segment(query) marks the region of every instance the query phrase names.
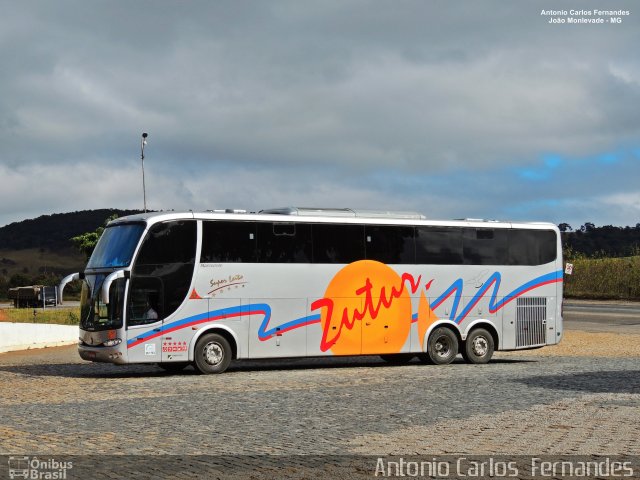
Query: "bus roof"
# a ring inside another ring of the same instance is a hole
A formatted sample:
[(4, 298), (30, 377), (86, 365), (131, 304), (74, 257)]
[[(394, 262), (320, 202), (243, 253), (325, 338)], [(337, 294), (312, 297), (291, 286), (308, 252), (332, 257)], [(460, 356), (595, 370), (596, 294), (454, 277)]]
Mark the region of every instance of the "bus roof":
[(288, 215), (323, 217), (340, 217), (381, 218), (406, 219), (425, 220), (425, 216), (416, 212), (393, 211), (371, 210), (359, 210), (348, 208), (320, 208), (298, 207), (285, 207), (283, 208), (278, 208), (262, 210), (258, 213), (265, 214)]
[(114, 220), (108, 225), (116, 225), (122, 223), (138, 222), (155, 223), (165, 221), (183, 219), (220, 220), (242, 220), (286, 222), (300, 222), (304, 223), (313, 221), (326, 222), (383, 224), (453, 226), (465, 226), (509, 228), (513, 227), (544, 228), (557, 228), (554, 224), (547, 222), (514, 222), (471, 218), (450, 220), (432, 220), (419, 213), (413, 212), (378, 210), (361, 210), (346, 208), (283, 207), (263, 210), (256, 212), (234, 209), (220, 209), (197, 212), (190, 211), (182, 212), (167, 211), (155, 212), (150, 212), (122, 217)]

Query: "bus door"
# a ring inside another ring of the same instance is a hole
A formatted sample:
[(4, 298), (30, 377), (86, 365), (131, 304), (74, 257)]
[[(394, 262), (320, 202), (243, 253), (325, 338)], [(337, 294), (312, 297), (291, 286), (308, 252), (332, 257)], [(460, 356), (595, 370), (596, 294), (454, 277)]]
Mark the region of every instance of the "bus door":
[(165, 311), (162, 302), (164, 297), (162, 294), (163, 288), (161, 279), (156, 277), (134, 277), (130, 281), (130, 288), (128, 297), (127, 320), (127, 332), (128, 360), (133, 363), (142, 362), (160, 362), (162, 358), (162, 330), (163, 322), (161, 314)]
[[(129, 357), (131, 362), (162, 362), (163, 343), (174, 340), (177, 335), (186, 335), (183, 329), (177, 329), (172, 332), (167, 332), (166, 326), (170, 324), (177, 328), (179, 311), (189, 294), (189, 289), (193, 278), (197, 239), (197, 222), (184, 220), (158, 223), (151, 226), (140, 248), (132, 271), (128, 303), (129, 320), (128, 325)], [(172, 360), (188, 359), (188, 345), (181, 339), (180, 348), (171, 348)]]

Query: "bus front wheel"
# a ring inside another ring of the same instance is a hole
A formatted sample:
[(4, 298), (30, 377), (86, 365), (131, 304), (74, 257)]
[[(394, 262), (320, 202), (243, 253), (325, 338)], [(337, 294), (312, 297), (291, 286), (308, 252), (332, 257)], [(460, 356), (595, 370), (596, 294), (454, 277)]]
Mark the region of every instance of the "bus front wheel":
[(482, 328), (477, 328), (468, 335), (463, 348), (464, 353), (463, 357), (468, 363), (479, 364), (484, 364), (489, 362), (494, 352), (494, 340), (492, 335), (486, 330)]
[(451, 363), (455, 358), (458, 352), (458, 340), (456, 335), (451, 329), (444, 327), (439, 327), (434, 330), (429, 337), (426, 357), (425, 359), (430, 363), (438, 365), (443, 365)]
[(221, 335), (215, 333), (211, 333), (205, 335), (199, 339), (196, 345), (194, 353), (195, 365), (198, 371), (205, 374), (218, 373), (224, 372), (228, 367), (231, 361), (232, 351), (228, 341)]

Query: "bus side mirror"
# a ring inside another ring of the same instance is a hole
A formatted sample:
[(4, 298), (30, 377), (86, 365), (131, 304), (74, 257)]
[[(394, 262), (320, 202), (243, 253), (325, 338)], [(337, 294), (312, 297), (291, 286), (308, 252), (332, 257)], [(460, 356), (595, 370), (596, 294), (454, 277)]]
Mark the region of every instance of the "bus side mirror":
[(69, 275), (63, 278), (58, 287), (58, 300), (59, 304), (63, 304), (63, 292), (66, 285), (72, 281), (86, 278), (85, 277), (84, 272), (78, 272)]
[(108, 305), (110, 301), (109, 296), (109, 292), (111, 284), (117, 279), (122, 278), (130, 278), (130, 272), (123, 270), (117, 270), (108, 275), (104, 280), (101, 291), (101, 302), (106, 305)]

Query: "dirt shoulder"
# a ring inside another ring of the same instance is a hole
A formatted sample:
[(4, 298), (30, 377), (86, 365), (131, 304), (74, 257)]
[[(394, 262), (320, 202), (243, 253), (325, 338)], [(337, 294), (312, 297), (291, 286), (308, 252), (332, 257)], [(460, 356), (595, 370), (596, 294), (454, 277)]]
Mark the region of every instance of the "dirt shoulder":
[(605, 332), (589, 332), (577, 330), (566, 330), (560, 344), (535, 350), (508, 352), (496, 352), (496, 358), (515, 356), (569, 356), (592, 357), (640, 357), (640, 335), (634, 334), (625, 334)]

